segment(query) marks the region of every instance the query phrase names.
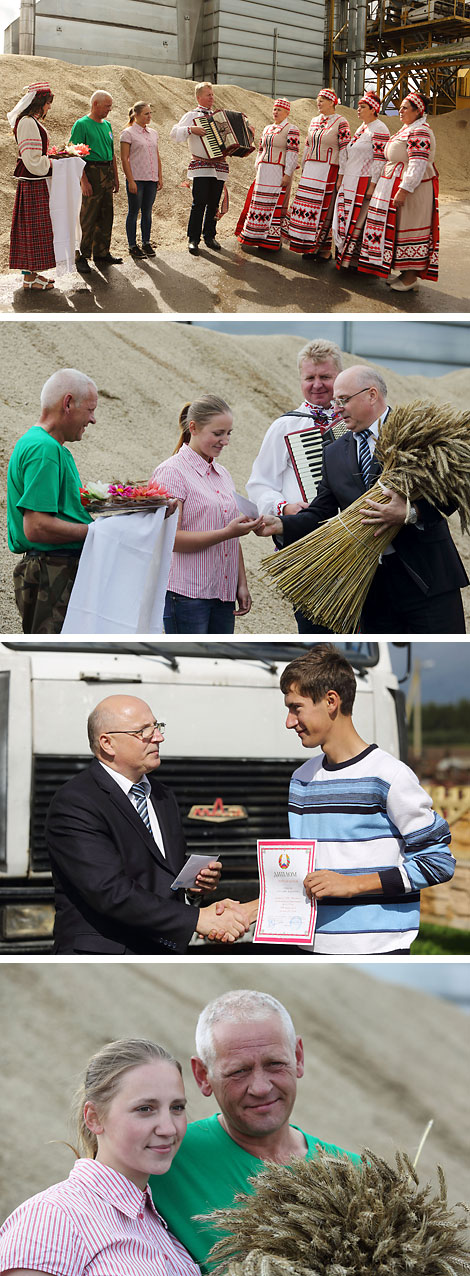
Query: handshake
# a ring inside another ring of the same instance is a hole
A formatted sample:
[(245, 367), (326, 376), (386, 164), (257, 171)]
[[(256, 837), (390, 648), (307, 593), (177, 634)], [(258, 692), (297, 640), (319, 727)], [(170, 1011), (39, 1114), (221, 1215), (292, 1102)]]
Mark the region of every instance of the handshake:
[[(233, 943), (247, 933), (252, 923), (256, 919), (258, 908), (258, 899), (242, 904), (238, 901), (226, 898), (208, 906), (200, 908), (196, 931), (199, 936), (215, 942)], [(196, 896), (206, 892), (212, 892), (217, 888), (222, 867), (221, 862), (213, 861), (197, 875), (191, 895)]]
[(238, 901), (227, 898), (200, 910), (196, 933), (211, 941), (233, 943), (247, 933), (252, 922), (256, 919), (258, 907), (258, 899), (242, 904)]

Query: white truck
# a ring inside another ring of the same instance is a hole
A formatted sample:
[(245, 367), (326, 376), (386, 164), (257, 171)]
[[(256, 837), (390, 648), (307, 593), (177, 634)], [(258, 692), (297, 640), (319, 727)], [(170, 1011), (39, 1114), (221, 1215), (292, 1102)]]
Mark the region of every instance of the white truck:
[[(290, 776), (304, 754), (296, 733), (285, 729), (285, 711), (278, 681), (285, 663), (310, 647), (312, 643), (239, 641), (202, 643), (183, 641), (80, 643), (75, 640), (25, 639), (0, 642), (0, 954), (50, 953), (53, 918), (53, 892), (43, 828), (48, 807), (57, 788), (90, 761), (86, 730), (87, 715), (103, 697), (118, 691), (139, 696), (149, 703), (157, 719), (166, 722), (165, 742), (162, 748), (161, 778), (177, 795), (190, 852), (212, 852), (224, 862), (220, 894), (247, 899), (257, 891), (256, 839), (288, 836), (287, 797)], [(357, 641), (340, 644), (357, 671), (358, 687), (354, 717), (359, 734), (400, 757), (406, 756), (405, 699), (392, 668), (388, 644)]]

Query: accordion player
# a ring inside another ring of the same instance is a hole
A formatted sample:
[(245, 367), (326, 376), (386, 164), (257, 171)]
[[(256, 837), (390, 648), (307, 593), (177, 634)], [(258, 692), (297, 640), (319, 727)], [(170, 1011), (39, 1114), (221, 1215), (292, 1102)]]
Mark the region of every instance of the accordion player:
[(204, 148), (209, 158), (215, 159), (227, 156), (244, 157), (252, 153), (255, 149), (254, 134), (243, 113), (218, 109), (209, 116), (205, 115), (196, 118), (195, 122), (204, 129), (204, 135), (201, 139)]
[[(303, 500), (310, 503), (316, 497), (318, 485), (321, 479), (324, 445), (335, 440), (347, 431), (343, 421), (339, 420), (322, 436), (319, 429), (305, 428), (290, 432), (285, 435), (285, 440)], [(303, 417), (303, 413), (292, 413), (292, 416), (298, 415)]]

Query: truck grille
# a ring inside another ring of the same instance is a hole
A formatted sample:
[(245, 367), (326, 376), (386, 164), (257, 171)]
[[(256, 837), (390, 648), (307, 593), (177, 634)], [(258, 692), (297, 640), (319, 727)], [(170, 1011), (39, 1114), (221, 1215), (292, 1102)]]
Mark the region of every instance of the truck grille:
[[(218, 853), (223, 857), (225, 894), (229, 885), (227, 875), (237, 882), (256, 878), (256, 839), (288, 837), (287, 803), (289, 782), (295, 767), (295, 760), (217, 759), (170, 759), (164, 759), (161, 779), (175, 793), (182, 817), (189, 853)], [(34, 763), (31, 841), (31, 867), (34, 872), (48, 871), (49, 864), (44, 835), (45, 820), (50, 802), (59, 787), (88, 764), (90, 758), (76, 758), (37, 756)], [(247, 812), (247, 819), (215, 825), (189, 820), (186, 816), (193, 805), (212, 805), (217, 797), (223, 798), (224, 805), (241, 804)]]

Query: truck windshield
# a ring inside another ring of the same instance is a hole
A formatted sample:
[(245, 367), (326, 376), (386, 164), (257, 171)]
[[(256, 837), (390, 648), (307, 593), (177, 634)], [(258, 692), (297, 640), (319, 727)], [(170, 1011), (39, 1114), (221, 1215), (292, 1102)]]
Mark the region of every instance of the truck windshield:
[[(112, 644), (103, 642), (69, 642), (65, 639), (60, 642), (9, 641), (2, 645), (19, 650), (59, 652), (63, 655), (67, 652), (81, 652), (136, 655), (165, 660), (176, 668), (179, 659), (185, 656), (209, 659), (224, 659), (255, 661), (270, 665), (287, 662), (310, 649), (313, 644), (309, 642), (220, 642), (214, 643), (192, 642), (117, 642)], [(335, 642), (356, 668), (372, 667), (379, 662), (379, 643), (364, 641)]]

